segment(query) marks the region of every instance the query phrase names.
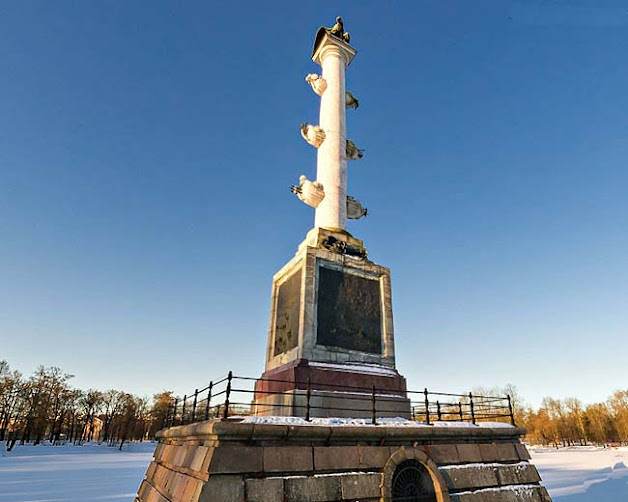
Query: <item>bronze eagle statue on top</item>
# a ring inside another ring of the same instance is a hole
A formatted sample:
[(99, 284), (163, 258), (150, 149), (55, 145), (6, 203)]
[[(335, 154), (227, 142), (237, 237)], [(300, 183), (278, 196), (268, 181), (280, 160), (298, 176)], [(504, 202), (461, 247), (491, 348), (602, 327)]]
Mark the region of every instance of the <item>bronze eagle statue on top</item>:
[(345, 41), (346, 43), (350, 43), (350, 34), (344, 31), (344, 26), (342, 18), (339, 15), (336, 19), (336, 24), (332, 27), (327, 30), (330, 34)]

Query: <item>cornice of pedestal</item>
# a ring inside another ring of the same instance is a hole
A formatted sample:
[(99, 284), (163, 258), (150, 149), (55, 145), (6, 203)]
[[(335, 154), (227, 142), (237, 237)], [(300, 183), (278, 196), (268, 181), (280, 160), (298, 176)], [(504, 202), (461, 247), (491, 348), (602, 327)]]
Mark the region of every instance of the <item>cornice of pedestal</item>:
[(333, 51), (341, 56), (345, 62), (345, 65), (348, 66), (356, 55), (357, 51), (347, 43), (334, 36), (330, 35), (329, 33), (325, 32), (316, 46), (312, 55), (312, 60), (316, 63), (320, 65), (326, 55)]

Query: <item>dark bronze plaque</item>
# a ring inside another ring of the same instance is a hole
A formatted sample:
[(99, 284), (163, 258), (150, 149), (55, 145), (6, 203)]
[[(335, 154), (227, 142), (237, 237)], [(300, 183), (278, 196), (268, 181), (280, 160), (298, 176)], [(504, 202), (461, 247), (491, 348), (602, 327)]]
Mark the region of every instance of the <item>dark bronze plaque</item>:
[(298, 342), (301, 283), (301, 270), (291, 276), (288, 280), (281, 284), (278, 289), (277, 305), (276, 309), (275, 326), (274, 354), (275, 356), (296, 347)]
[(376, 354), (381, 354), (381, 308), (380, 285), (379, 281), (365, 278), (345, 272), (319, 267), (317, 331), (317, 344), (322, 345), (339, 347), (347, 349)]

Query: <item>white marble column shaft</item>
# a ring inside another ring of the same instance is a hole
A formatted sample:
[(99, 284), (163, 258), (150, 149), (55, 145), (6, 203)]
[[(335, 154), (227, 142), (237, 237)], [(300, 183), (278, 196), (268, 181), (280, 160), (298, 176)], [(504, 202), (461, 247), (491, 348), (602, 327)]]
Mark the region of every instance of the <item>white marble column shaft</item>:
[(325, 140), (318, 150), (317, 161), (317, 180), (323, 185), (325, 192), (325, 197), (316, 210), (315, 217), (315, 226), (330, 229), (339, 229), (346, 230), (347, 214), (346, 206), (347, 184), (346, 137), (345, 75), (345, 71), (347, 63), (341, 47), (331, 45), (323, 48), (320, 58), (322, 69), (322, 76), (327, 80), (327, 88), (321, 97), (319, 126), (324, 129), (326, 136)]

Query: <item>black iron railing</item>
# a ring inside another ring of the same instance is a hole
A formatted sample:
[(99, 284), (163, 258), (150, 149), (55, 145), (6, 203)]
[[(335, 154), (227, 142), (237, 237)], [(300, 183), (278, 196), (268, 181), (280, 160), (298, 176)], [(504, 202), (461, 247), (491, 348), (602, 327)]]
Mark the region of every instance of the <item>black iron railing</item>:
[[(309, 422), (314, 415), (345, 416), (353, 412), (361, 417), (368, 416), (374, 425), (379, 419), (392, 416), (388, 403), (407, 396), (410, 401), (411, 419), (429, 425), (439, 422), (469, 422), (475, 424), (482, 421), (506, 422), (515, 425), (511, 396), (493, 396), (431, 392), (426, 388), (420, 391), (410, 390), (404, 391), (327, 383), (312, 385), (309, 380), (301, 381), (266, 379), (236, 376), (230, 371), (227, 376), (215, 381), (210, 381), (208, 385), (171, 402), (166, 419), (167, 426), (188, 424), (217, 418), (224, 419), (236, 416), (259, 415), (286, 415), (293, 414), (304, 417)], [(337, 392), (342, 406), (317, 406), (315, 398), (320, 392)], [(287, 386), (297, 391), (289, 404), (268, 401), (267, 396), (285, 396), (286, 390), (268, 390), (274, 386)], [(357, 406), (348, 406), (353, 401)], [(254, 382), (259, 382), (257, 390)]]

